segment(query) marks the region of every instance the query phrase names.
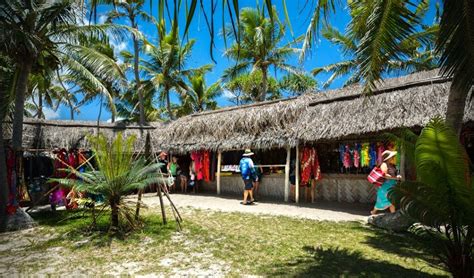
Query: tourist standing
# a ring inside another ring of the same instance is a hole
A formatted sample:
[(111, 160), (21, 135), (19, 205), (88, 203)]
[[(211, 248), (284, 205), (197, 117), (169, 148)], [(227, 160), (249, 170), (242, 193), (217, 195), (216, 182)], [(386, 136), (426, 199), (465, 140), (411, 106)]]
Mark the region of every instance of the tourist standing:
[(181, 171), (178, 163), (178, 159), (176, 156), (172, 156), (171, 160), (168, 165), (167, 169), (169, 173), (173, 178), (173, 182), (172, 187), (171, 185), (172, 190), (176, 190), (176, 185), (178, 182), (181, 186), (181, 180), (179, 175)]
[[(239, 164), (242, 177), (244, 184), (244, 188), (243, 201), (241, 204), (245, 205), (249, 205), (253, 203), (254, 201), (252, 190), (253, 188), (253, 181), (254, 181), (256, 177), (255, 173), (254, 164), (251, 158), (251, 157), (254, 153), (249, 149), (246, 149), (241, 159)], [(247, 201), (247, 199), (250, 195), (250, 201)]]
[(384, 182), (377, 191), (377, 199), (374, 208), (371, 212), (371, 214), (375, 214), (379, 211), (386, 210), (388, 208), (391, 213), (395, 213), (395, 207), (390, 201), (388, 197), (389, 190), (396, 185), (397, 181), (401, 179), (401, 175), (397, 175), (397, 170), (395, 164), (395, 158), (398, 152), (394, 151), (385, 150), (382, 154), (382, 162), (378, 166), (385, 175), (385, 180)]
[[(158, 186), (164, 190), (167, 190), (168, 172), (168, 168), (167, 153), (163, 151), (161, 151), (158, 156), (158, 163), (160, 164), (159, 168), (162, 176), (161, 179), (161, 181)], [(161, 190), (157, 190), (157, 193), (160, 194)]]

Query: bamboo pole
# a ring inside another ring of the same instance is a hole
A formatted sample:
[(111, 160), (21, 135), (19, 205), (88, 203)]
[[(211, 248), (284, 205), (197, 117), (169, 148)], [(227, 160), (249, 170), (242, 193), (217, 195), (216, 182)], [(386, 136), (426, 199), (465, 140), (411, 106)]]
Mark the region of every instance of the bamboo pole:
[(216, 179), (217, 189), (217, 195), (220, 195), (221, 193), (221, 170), (222, 156), (222, 152), (220, 151), (218, 151), (217, 168), (217, 175)]
[(299, 203), (299, 193), (300, 175), (300, 157), (299, 150), (300, 152), (299, 145), (297, 145), (296, 148), (296, 152), (295, 171), (295, 202), (298, 203)]
[(284, 197), (284, 201), (287, 202), (289, 201), (289, 181), (290, 163), (291, 151), (291, 147), (288, 146), (287, 149), (287, 156), (285, 168), (285, 180)]

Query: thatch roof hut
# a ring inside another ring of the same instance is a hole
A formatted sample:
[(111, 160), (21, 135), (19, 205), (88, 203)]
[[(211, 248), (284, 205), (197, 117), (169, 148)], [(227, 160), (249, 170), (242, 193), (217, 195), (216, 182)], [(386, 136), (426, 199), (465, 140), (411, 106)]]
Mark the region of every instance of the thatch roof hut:
[[(162, 123), (153, 123), (153, 125), (141, 127), (134, 124), (116, 123), (100, 123), (89, 121), (50, 120), (41, 120), (28, 118), (24, 120), (23, 129), (23, 149), (52, 149), (56, 147), (67, 148), (90, 148), (89, 141), (85, 139), (87, 135), (94, 135), (99, 132), (108, 138), (113, 139), (120, 131), (125, 137), (133, 135), (140, 139), (141, 129), (145, 133), (158, 128)], [(143, 151), (145, 142), (142, 140), (135, 140), (135, 151)], [(5, 129), (7, 133), (5, 138), (10, 138), (9, 129)]]
[[(297, 98), (266, 102), (199, 113), (181, 118), (166, 125), (156, 137), (163, 148), (179, 152), (184, 152), (201, 149), (218, 150), (242, 149), (247, 147), (265, 149), (287, 146), (293, 147), (300, 142), (314, 142), (363, 136), (403, 127), (413, 128), (423, 126), (433, 117), (438, 115), (444, 117), (446, 112), (450, 80), (439, 76), (438, 69), (385, 80), (370, 96), (363, 96), (363, 86), (355, 85), (331, 91), (309, 93)], [(474, 121), (473, 102), (468, 102), (466, 106), (465, 122)]]
[[(363, 96), (363, 86), (356, 85), (324, 92), (310, 92), (300, 97), (226, 108), (193, 114), (168, 123), (155, 122), (145, 127), (122, 123), (100, 123), (100, 132), (112, 139), (120, 131), (126, 136), (133, 134), (140, 138), (140, 129), (150, 133), (152, 144), (156, 150), (163, 149), (181, 153), (202, 149), (213, 150), (231, 150), (247, 148), (268, 149), (282, 147), (294, 147), (300, 142), (317, 142), (362, 137), (402, 127), (414, 128), (424, 126), (434, 115), (445, 117), (450, 84), (450, 80), (439, 76), (438, 69), (385, 80), (371, 96)], [(23, 144), (24, 148), (89, 147), (85, 136), (89, 134), (97, 134), (97, 122), (75, 121), (60, 121), (25, 119)], [(473, 100), (466, 103), (464, 122), (474, 122)], [(145, 140), (136, 140), (136, 152), (144, 149)], [(10, 138), (8, 133), (4, 138)]]

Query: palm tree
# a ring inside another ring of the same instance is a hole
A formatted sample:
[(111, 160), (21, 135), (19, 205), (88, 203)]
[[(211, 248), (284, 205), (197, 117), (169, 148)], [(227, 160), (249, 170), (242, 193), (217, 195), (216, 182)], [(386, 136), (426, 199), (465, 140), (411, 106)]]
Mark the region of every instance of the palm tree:
[[(97, 80), (96, 75), (107, 76), (117, 69), (110, 65), (110, 60), (93, 49), (80, 45), (82, 39), (93, 36), (106, 37), (108, 31), (117, 37), (124, 30), (122, 26), (100, 25), (76, 25), (83, 20), (84, 14), (71, 0), (61, 0), (55, 1), (37, 0), (19, 1), (1, 1), (0, 6), (0, 38), (1, 52), (11, 57), (15, 64), (18, 75), (14, 86), (15, 98), (15, 105), (13, 129), (13, 147), (17, 150), (21, 148), (22, 130), (24, 105), (30, 73), (36, 68), (45, 65), (57, 69), (65, 67), (72, 71), (80, 72), (82, 76), (87, 77), (96, 88), (104, 94), (108, 93), (106, 88)], [(84, 65), (89, 65), (93, 72), (88, 70)]]
[[(117, 103), (116, 103), (118, 115), (120, 117), (127, 121), (134, 122), (138, 122), (140, 116), (139, 112), (137, 108), (138, 101), (138, 97), (134, 90), (134, 84), (130, 84), (127, 88), (123, 88), (124, 92), (120, 96)], [(154, 96), (155, 94), (155, 88), (153, 84), (148, 80), (144, 80), (146, 81), (142, 81), (142, 87), (144, 104), (145, 118), (147, 122), (153, 122), (162, 120), (161, 115), (164, 111), (164, 109), (156, 108)]]
[[(361, 61), (357, 72), (361, 80), (365, 81), (366, 91), (370, 91), (376, 82), (382, 78), (383, 69), (387, 61), (401, 54), (401, 43), (416, 31), (415, 26), (419, 19), (409, 0), (392, 1), (382, 0), (356, 0), (351, 2), (358, 12), (354, 18), (363, 35), (356, 53), (356, 60)], [(462, 127), (466, 100), (474, 82), (474, 20), (474, 2), (470, 0), (443, 0), (439, 26), (439, 35), (436, 42), (436, 54), (440, 56), (439, 63), (443, 75), (453, 78), (448, 99), (448, 105), (446, 117), (447, 122), (460, 134)], [(317, 2), (303, 45), (302, 58), (316, 40), (322, 18), (328, 19), (327, 15), (335, 10), (335, 0), (317, 1)], [(422, 5), (428, 5), (429, 1), (417, 0)]]
[(189, 78), (190, 84), (190, 89), (187, 94), (182, 97), (182, 107), (189, 107), (192, 113), (205, 111), (206, 110), (215, 110), (217, 106), (216, 98), (221, 95), (222, 91), (220, 84), (220, 82), (216, 82), (209, 86), (207, 86), (205, 81), (205, 77), (203, 73), (199, 73), (194, 75)]
[[(114, 5), (115, 9), (109, 13), (107, 21), (111, 22), (114, 20), (126, 18), (129, 20), (131, 28), (138, 32), (138, 19), (144, 20), (149, 22), (153, 20), (147, 13), (143, 11), (144, 0), (129, 0), (123, 1), (113, 0)], [(134, 57), (133, 62), (133, 66), (135, 81), (135, 90), (138, 96), (139, 116), (139, 125), (145, 125), (146, 121), (144, 107), (144, 101), (140, 77), (140, 67), (139, 69), (140, 53), (139, 38), (134, 34), (132, 34), (133, 40)]]
[[(261, 71), (253, 72), (242, 74), (236, 77), (225, 83), (225, 88), (234, 95), (230, 100), (237, 105), (247, 103), (260, 101), (261, 91), (261, 85), (263, 82), (263, 75)], [(281, 92), (280, 87), (277, 80), (273, 77), (269, 77), (267, 81), (266, 99), (271, 100), (277, 99), (281, 98)]]
[(133, 190), (142, 189), (151, 184), (155, 184), (160, 182), (159, 163), (147, 164), (144, 159), (138, 159), (137, 161), (133, 155), (133, 148), (136, 137), (132, 136), (125, 139), (119, 133), (112, 142), (108, 142), (106, 138), (102, 135), (95, 137), (89, 137), (88, 139), (92, 144), (97, 164), (99, 170), (95, 170), (83, 173), (79, 172), (74, 169), (68, 169), (67, 172), (72, 172), (80, 178), (79, 180), (65, 179), (52, 179), (52, 181), (74, 188), (79, 191), (103, 195), (111, 209), (111, 228), (118, 229), (120, 224), (120, 216), (128, 221), (132, 228), (134, 223), (133, 211), (122, 201), (126, 194)]
[(423, 129), (414, 146), (414, 160), (416, 165), (417, 181), (406, 181), (395, 187), (391, 195), (392, 199), (401, 206), (402, 211), (426, 226), (419, 227), (418, 232), (429, 233), (437, 242), (433, 247), (437, 249), (436, 255), (440, 257), (454, 277), (472, 277), (472, 251), (474, 231), (474, 177), (470, 171), (468, 157), (463, 146), (459, 142), (458, 137), (454, 130), (439, 118), (435, 118)]
[(299, 96), (303, 94), (313, 90), (313, 91), (317, 89), (317, 81), (313, 77), (306, 74), (287, 74), (279, 81), (279, 85), (281, 89), (286, 91), (294, 96)]
[(281, 45), (285, 35), (285, 26), (278, 21), (276, 9), (272, 8), (272, 19), (265, 17), (264, 11), (248, 8), (243, 8), (240, 12), (239, 24), (237, 35), (229, 30), (225, 31), (230, 37), (234, 37), (235, 43), (230, 46), (223, 54), (231, 59), (236, 61), (235, 65), (226, 70), (223, 75), (223, 80), (230, 80), (245, 72), (254, 71), (260, 71), (262, 74), (262, 82), (258, 97), (258, 101), (265, 101), (268, 88), (268, 71), (272, 66), (276, 69), (292, 73), (298, 73), (296, 68), (286, 63), (288, 58), (292, 55), (300, 51), (296, 48), (291, 47), (292, 43), (282, 46)]
[[(323, 85), (323, 89), (329, 87), (335, 79), (344, 76), (349, 76), (343, 85), (344, 86), (360, 82), (363, 78), (360, 73), (360, 67), (363, 63), (357, 53), (361, 47), (361, 41), (364, 37), (366, 31), (365, 26), (360, 20), (368, 20), (359, 15), (360, 10), (356, 2), (349, 5), (353, 18), (345, 34), (329, 25), (322, 29), (322, 36), (334, 44), (339, 47), (340, 51), (349, 59), (334, 63), (323, 67), (319, 67), (312, 70), (312, 74), (315, 76), (323, 72), (328, 72), (333, 73)], [(414, 32), (398, 43), (400, 48), (398, 53), (391, 58), (388, 54), (381, 70), (381, 74), (387, 74), (397, 72), (410, 73), (437, 68), (439, 59), (434, 50), (435, 43), (439, 30), (438, 23), (431, 26), (426, 26), (415, 20), (411, 23), (420, 30)], [(418, 7), (414, 15), (419, 18), (427, 12), (428, 7), (422, 2)]]
[(186, 82), (186, 78), (197, 72), (204, 72), (211, 66), (204, 66), (198, 69), (185, 69), (186, 62), (191, 53), (195, 40), (190, 40), (183, 44), (179, 38), (179, 33), (176, 25), (173, 21), (171, 31), (165, 35), (165, 26), (161, 22), (158, 26), (160, 37), (158, 46), (148, 45), (146, 52), (150, 59), (142, 62), (142, 67), (149, 79), (158, 91), (160, 101), (166, 105), (168, 115), (171, 120), (175, 118), (172, 108), (170, 96), (172, 90), (181, 95), (190, 90)]

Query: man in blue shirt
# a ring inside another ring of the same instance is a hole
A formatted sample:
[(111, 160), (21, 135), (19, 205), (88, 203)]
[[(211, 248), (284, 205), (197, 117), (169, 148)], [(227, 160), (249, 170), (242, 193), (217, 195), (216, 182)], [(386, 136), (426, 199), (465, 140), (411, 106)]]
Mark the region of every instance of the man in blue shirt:
[[(253, 186), (253, 181), (255, 180), (256, 176), (255, 170), (254, 168), (254, 164), (251, 158), (253, 154), (250, 149), (246, 149), (241, 160), (240, 161), (240, 169), (241, 173), (244, 183), (245, 189), (244, 187), (243, 205), (247, 205), (251, 204), (255, 201), (254, 200), (252, 192)], [(250, 201), (247, 202), (247, 199), (250, 194)]]

